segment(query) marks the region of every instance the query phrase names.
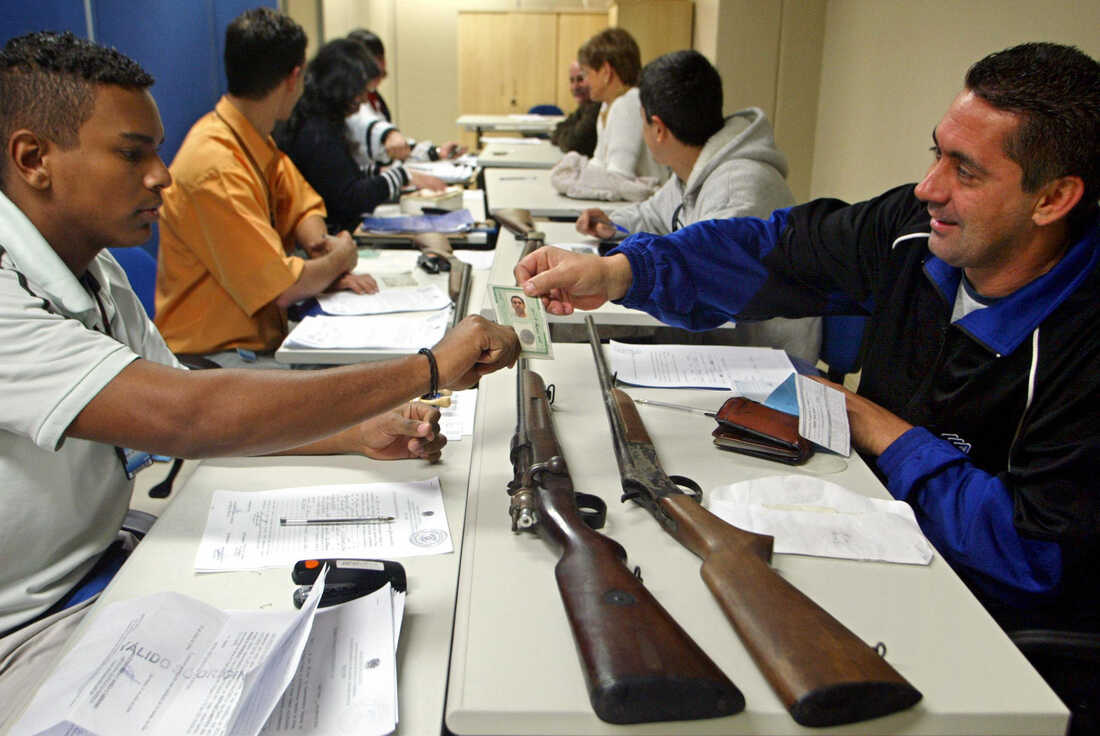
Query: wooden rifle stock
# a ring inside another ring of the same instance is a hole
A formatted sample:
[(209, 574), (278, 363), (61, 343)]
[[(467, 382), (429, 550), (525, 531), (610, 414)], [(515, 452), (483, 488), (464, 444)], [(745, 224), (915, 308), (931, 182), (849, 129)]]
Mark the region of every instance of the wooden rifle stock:
[(587, 320), (616, 447), (625, 498), (633, 498), (648, 509), (668, 532), (703, 561), (700, 574), (756, 663), (795, 721), (803, 726), (832, 726), (878, 717), (910, 707), (923, 697), (883, 657), (770, 567), (773, 537), (737, 529), (701, 506), (696, 497), (683, 493), (661, 468), (651, 440), (630, 396), (612, 387), (593, 322)]
[(521, 365), (517, 377), (518, 423), (511, 450), (515, 478), (509, 485), (513, 531), (532, 530), (561, 553), (554, 572), (580, 659), (592, 707), (599, 718), (615, 724), (706, 718), (738, 713), (745, 706), (742, 694), (648, 592), (642, 583), (625, 565), (626, 551), (616, 542), (591, 529), (577, 504), (578, 495), (590, 509), (596, 505), (593, 498), (575, 492), (554, 433), (545, 387), (540, 376)]
[(524, 243), (519, 259), (523, 258), (545, 243), (545, 234), (536, 229), (533, 218), (527, 209), (503, 208), (492, 211), (492, 216), (515, 236), (517, 240)]
[(469, 298), (472, 276), (472, 269), (469, 264), (462, 261), (454, 254), (453, 247), (445, 235), (438, 233), (421, 233), (413, 238), (413, 242), (422, 253), (445, 259), (450, 267), (449, 271), (448, 292), (454, 306), (451, 323), (452, 327), (458, 324), (465, 315), (468, 308)]

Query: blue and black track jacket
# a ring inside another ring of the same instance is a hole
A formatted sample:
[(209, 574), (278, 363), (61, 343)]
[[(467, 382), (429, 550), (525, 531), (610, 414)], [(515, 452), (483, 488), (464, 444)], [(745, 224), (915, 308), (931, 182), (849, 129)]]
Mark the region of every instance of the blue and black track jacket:
[(1014, 293), (951, 324), (950, 317), (962, 273), (928, 251), (929, 215), (908, 184), (854, 206), (828, 199), (774, 212), (769, 220), (742, 218), (702, 222), (664, 237), (641, 234), (630, 237), (616, 251), (628, 256), (635, 280), (622, 305), (643, 310), (669, 324), (700, 330), (731, 320), (835, 314), (868, 314), (859, 393), (915, 425), (877, 458), (877, 469), (894, 497), (910, 502), (927, 537), (1007, 626), (1039, 625), (1099, 628), (1100, 575), (1094, 562), (1100, 555), (1100, 222), (1095, 221), (1052, 270)]

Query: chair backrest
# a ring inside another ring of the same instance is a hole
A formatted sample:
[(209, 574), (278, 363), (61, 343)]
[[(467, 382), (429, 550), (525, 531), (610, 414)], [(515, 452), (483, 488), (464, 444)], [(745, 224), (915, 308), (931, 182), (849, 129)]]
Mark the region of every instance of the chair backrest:
[(563, 111), (558, 106), (551, 104), (542, 104), (533, 106), (529, 109), (528, 114), (551, 115), (564, 115)]
[(833, 380), (842, 379), (844, 375), (856, 372), (860, 366), (862, 339), (867, 316), (830, 315), (823, 317), (822, 341), (820, 359), (829, 366), (829, 377)]
[(126, 248), (109, 248), (111, 253), (124, 269), (132, 287), (138, 296), (149, 317), (153, 319), (155, 308), (155, 289), (157, 266), (156, 260), (148, 251), (141, 247), (130, 247)]

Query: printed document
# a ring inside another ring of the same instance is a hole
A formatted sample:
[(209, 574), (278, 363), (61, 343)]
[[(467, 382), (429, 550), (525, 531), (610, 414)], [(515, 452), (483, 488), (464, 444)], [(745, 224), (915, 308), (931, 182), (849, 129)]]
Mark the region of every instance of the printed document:
[(403, 613), (405, 593), (396, 593), (387, 585), (370, 595), (317, 611), (307, 647), (302, 654), (297, 671), (261, 732), (266, 736), (280, 735), (339, 736), (353, 733), (357, 736), (383, 736), (395, 730), (397, 721), (396, 651)]
[[(196, 572), (210, 572), (290, 566), (299, 559), (345, 557), (388, 558), (451, 553), (453, 549), (438, 478), (417, 482), (330, 485), (252, 492), (214, 491), (207, 523), (196, 557)], [(350, 519), (363, 519), (361, 523), (330, 523)], [(287, 525), (284, 520), (312, 523)], [(366, 521), (392, 517), (392, 521)]]
[(841, 391), (803, 376), (799, 375), (797, 382), (799, 417), (799, 435), (821, 446), (846, 457), (850, 456), (850, 429), (846, 407), (846, 397)]
[(665, 345), (634, 345), (610, 341), (608, 353), (611, 370), (619, 382), (640, 386), (668, 388), (694, 388), (731, 389), (738, 395), (763, 403), (771, 392), (795, 371), (785, 351), (766, 348), (717, 346)]
[[(322, 310), (330, 315), (372, 315), (403, 312), (432, 311), (444, 309), (452, 303), (449, 296), (433, 283), (409, 288), (382, 288), (374, 294), (359, 294), (345, 290), (319, 294), (316, 298)], [(380, 275), (379, 280), (387, 277)]]
[(935, 552), (920, 530), (912, 509), (906, 502), (867, 497), (844, 488), (834, 483), (810, 476), (788, 475), (753, 479), (715, 488), (706, 494), (708, 510), (738, 528), (774, 536), (774, 552), (862, 560), (871, 560), (923, 565), (930, 563)]
[(451, 309), (446, 309), (426, 316), (381, 318), (377, 316), (346, 316), (312, 315), (305, 317), (290, 333), (282, 345), (287, 348), (339, 349), (389, 349), (413, 352), (426, 345), (433, 345), (443, 338), (451, 319)]
[(255, 736), (259, 732), (291, 681), (309, 637), (323, 585), (324, 574), (299, 612), (268, 611), (228, 613), (178, 593), (162, 592), (134, 600), (115, 602), (98, 614), (82, 637), (36, 694), (30, 706), (13, 733), (118, 736), (147, 736), (155, 734)]

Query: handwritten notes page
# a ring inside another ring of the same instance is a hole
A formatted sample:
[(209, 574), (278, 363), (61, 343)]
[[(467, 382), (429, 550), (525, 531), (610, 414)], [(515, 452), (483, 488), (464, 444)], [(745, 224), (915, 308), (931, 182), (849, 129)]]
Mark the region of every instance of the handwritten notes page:
[[(332, 485), (250, 492), (214, 491), (206, 527), (196, 558), (196, 572), (257, 569), (267, 567), (289, 566), (302, 558), (363, 557), (399, 557), (451, 553), (453, 549), (438, 478), (418, 482)], [(393, 522), (356, 524), (283, 526), (279, 519), (373, 518), (394, 516)]]

